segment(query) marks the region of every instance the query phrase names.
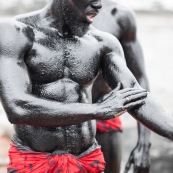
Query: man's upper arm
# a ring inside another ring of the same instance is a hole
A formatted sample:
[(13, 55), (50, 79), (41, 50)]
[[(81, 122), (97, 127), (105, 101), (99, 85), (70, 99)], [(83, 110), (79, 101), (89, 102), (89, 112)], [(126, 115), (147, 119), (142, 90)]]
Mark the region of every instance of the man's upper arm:
[(127, 67), (125, 62), (124, 59), (124, 54), (121, 46), (117, 39), (115, 37), (108, 35), (107, 40), (107, 44), (109, 48), (107, 48), (102, 58), (102, 65), (103, 76), (110, 86), (111, 88), (115, 88), (118, 82), (121, 82), (123, 88), (130, 87), (139, 86), (137, 81), (136, 80), (133, 75)]
[(26, 26), (12, 20), (13, 21), (4, 21), (0, 22), (0, 94), (2, 103), (7, 112), (11, 110), (14, 105), (13, 104), (15, 101), (22, 97), (24, 93), (29, 92), (31, 86), (29, 77), (26, 66), (24, 61), (24, 57), (29, 49), (30, 49), (32, 45), (31, 41), (27, 36), (27, 30)]
[(119, 37), (120, 42), (123, 41), (135, 41), (137, 36), (136, 33), (137, 35), (137, 27), (135, 15), (133, 11), (127, 8), (126, 7), (124, 11), (123, 9), (122, 15), (119, 16), (118, 23), (120, 27), (121, 31), (121, 35)]
[(120, 40), (120, 42), (123, 48), (127, 65), (130, 70), (138, 81), (142, 87), (147, 88), (145, 89), (149, 90), (149, 86), (148, 81), (145, 70), (145, 65), (144, 61), (143, 52), (139, 41), (137, 37), (137, 26), (135, 17), (133, 11), (132, 11), (128, 9), (127, 10), (124, 15), (124, 20), (126, 24), (122, 25), (121, 24), (122, 30)]

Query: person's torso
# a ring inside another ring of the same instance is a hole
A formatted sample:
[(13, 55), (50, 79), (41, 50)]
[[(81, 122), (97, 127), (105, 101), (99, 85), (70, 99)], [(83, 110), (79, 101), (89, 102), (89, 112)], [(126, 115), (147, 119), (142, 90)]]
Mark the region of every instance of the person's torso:
[[(25, 61), (32, 84), (32, 94), (40, 98), (66, 103), (91, 103), (91, 92), (92, 84), (100, 69), (100, 61), (102, 45), (98, 39), (89, 32), (82, 37), (63, 37), (56, 32), (42, 27), (43, 26), (35, 27), (29, 26), (33, 29), (34, 37), (32, 48), (25, 57)], [(33, 149), (39, 151), (47, 152), (57, 150), (63, 150), (75, 154), (79, 154), (89, 147), (94, 142), (96, 130), (95, 127), (95, 121), (92, 120), (81, 124), (61, 127), (36, 127), (28, 125), (15, 125), (15, 130), (18, 137)], [(25, 21), (24, 23), (28, 25)]]

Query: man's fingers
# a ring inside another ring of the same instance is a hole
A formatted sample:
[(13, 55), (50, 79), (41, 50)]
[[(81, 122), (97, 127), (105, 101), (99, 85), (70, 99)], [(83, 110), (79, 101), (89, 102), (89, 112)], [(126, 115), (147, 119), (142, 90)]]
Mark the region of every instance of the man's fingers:
[(97, 103), (101, 103), (107, 100), (109, 99), (107, 98), (109, 98), (114, 94), (112, 90), (111, 92), (110, 92), (107, 94), (106, 94), (101, 98), (97, 101)]
[(147, 92), (143, 92), (141, 93), (140, 93), (126, 97), (127, 98), (123, 98), (125, 99), (124, 104), (129, 103), (133, 101), (141, 99), (146, 97), (147, 96)]
[(105, 104), (108, 102), (109, 102), (115, 98), (116, 97), (116, 93), (115, 95), (112, 91), (108, 96), (105, 96), (107, 97), (103, 99), (105, 100), (103, 100)]
[(134, 168), (133, 173), (149, 173), (149, 169), (147, 168), (138, 167), (134, 166)]
[(117, 87), (113, 90), (115, 91), (119, 91), (121, 87), (121, 83), (119, 81), (117, 85)]
[(141, 173), (139, 169), (139, 168), (134, 166), (133, 173)]
[(117, 96), (116, 92), (117, 94), (117, 91), (119, 91), (121, 87), (121, 83), (119, 82), (117, 85), (117, 87), (115, 89), (108, 93), (104, 96), (103, 97), (102, 101), (104, 101), (111, 97), (112, 95)]
[(103, 97), (103, 101), (107, 100), (109, 98), (113, 95), (113, 92), (111, 92), (107, 94)]
[(146, 103), (145, 102), (143, 98), (142, 100), (137, 101), (130, 103), (129, 103), (124, 106), (124, 109), (130, 109), (136, 106), (142, 105)]
[(126, 112), (128, 111), (126, 110), (122, 110), (122, 111), (118, 113), (115, 115), (114, 116), (115, 119), (117, 117), (120, 116)]
[(139, 91), (147, 91), (145, 89), (137, 88), (126, 88), (119, 91), (122, 93), (120, 94), (124, 94), (128, 92)]
[(126, 165), (124, 172), (124, 173), (128, 173), (130, 169), (131, 165), (130, 163), (130, 165)]
[(124, 98), (135, 95), (141, 93), (147, 93), (147, 91), (146, 90), (136, 89), (138, 90), (129, 91), (121, 95), (123, 95), (123, 99)]
[(128, 173), (131, 167), (131, 163), (130, 162), (126, 164), (125, 168), (124, 173)]
[(126, 88), (124, 89), (123, 89), (119, 91), (121, 93), (119, 94), (124, 94), (124, 93), (136, 90), (136, 88)]
[(133, 162), (133, 158), (131, 154), (130, 156), (127, 163), (125, 167), (124, 173), (128, 173), (129, 169), (130, 171), (131, 165)]

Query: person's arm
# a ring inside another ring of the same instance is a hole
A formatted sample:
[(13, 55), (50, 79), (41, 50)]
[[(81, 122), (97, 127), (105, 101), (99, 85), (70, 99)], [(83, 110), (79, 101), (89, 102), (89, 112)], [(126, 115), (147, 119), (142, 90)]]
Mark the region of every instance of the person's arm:
[[(140, 123), (138, 121), (137, 125), (138, 131), (138, 139), (137, 144), (131, 153), (128, 161), (126, 167), (126, 171), (130, 169), (131, 164), (134, 164), (134, 169), (135, 171), (140, 173), (142, 171), (146, 173), (150, 172), (149, 171), (150, 163), (149, 154), (149, 150), (151, 145), (150, 141), (150, 137), (151, 133), (149, 129), (148, 129)], [(140, 44), (137, 39), (126, 42), (122, 42), (123, 49), (124, 51), (127, 64), (128, 67), (133, 74), (134, 75), (141, 86), (149, 91), (149, 86), (147, 77), (145, 73), (145, 70), (143, 56)]]
[(31, 36), (32, 30), (18, 22), (15, 23), (11, 22), (4, 22), (0, 24), (0, 39), (1, 37), (0, 46), (0, 91), (2, 104), (7, 114), (9, 121), (14, 124), (25, 124), (39, 126), (55, 126), (68, 125), (75, 124), (90, 120), (95, 118), (96, 112), (96, 105), (92, 104), (83, 104), (77, 103), (67, 104), (37, 97), (32, 94), (32, 84), (25, 61), (25, 56), (32, 47), (32, 40), (35, 39)]
[[(134, 15), (130, 10), (126, 10), (125, 15), (126, 13), (125, 18), (127, 18), (123, 21), (127, 21), (127, 23), (128, 29), (124, 30), (122, 28), (122, 35), (120, 39), (120, 42), (123, 48), (127, 65), (127, 66), (135, 77), (141, 86), (149, 91), (149, 85), (147, 76), (145, 70), (145, 66), (143, 54), (142, 49), (137, 37), (137, 28), (136, 21)], [(148, 173), (149, 171), (150, 163), (149, 154), (149, 150), (151, 145), (150, 140), (150, 135), (151, 133), (149, 129), (148, 129), (140, 123), (138, 121), (137, 125), (138, 133), (138, 139), (137, 143), (135, 147), (132, 151), (128, 160), (125, 171), (126, 173), (130, 168), (132, 163), (133, 165), (134, 163), (134, 172), (138, 173), (143, 172)]]
[[(125, 29), (123, 29), (123, 25), (121, 25), (121, 29), (122, 29), (121, 33), (121, 37), (119, 39), (123, 49), (127, 65), (127, 66), (135, 77), (141, 86), (149, 91), (149, 84), (147, 76), (145, 70), (145, 65), (142, 48), (137, 36), (137, 26), (136, 22), (135, 17), (132, 11), (128, 10), (126, 10), (124, 17), (125, 19), (122, 21), (126, 21), (127, 24)], [(121, 20), (119, 23), (122, 22)]]
[[(118, 114), (127, 109), (130, 102), (125, 104), (126, 100), (123, 96), (123, 91), (114, 91), (113, 93), (107, 94), (105, 99), (103, 99), (103, 103), (94, 104), (76, 103), (70, 103), (68, 104), (60, 102), (53, 101), (48, 99), (40, 98), (32, 94), (32, 82), (29, 75), (27, 67), (25, 63), (25, 57), (30, 49), (32, 48), (32, 42), (34, 35), (31, 29), (22, 24), (18, 22), (15, 23), (11, 22), (0, 23), (0, 89), (0, 97), (4, 108), (7, 114), (9, 121), (13, 124), (25, 124), (37, 126), (59, 126), (75, 124), (81, 123), (89, 120), (96, 119), (108, 119), (113, 117), (112, 115), (104, 114), (98, 114), (98, 110), (107, 111), (107, 107), (110, 107), (112, 104), (112, 99), (117, 100), (118, 109), (114, 105), (114, 113)], [(133, 91), (125, 91), (126, 92), (124, 95), (131, 95)], [(145, 96), (146, 94), (137, 91), (138, 95)], [(142, 103), (142, 100), (137, 102), (138, 105)], [(121, 99), (121, 102), (118, 100)]]
[[(118, 82), (121, 82), (123, 88), (129, 87), (134, 88), (141, 88), (137, 81), (133, 75), (127, 67), (123, 59), (124, 54), (121, 46), (117, 40), (113, 36), (106, 34), (105, 39), (106, 40), (105, 45), (105, 54), (103, 55), (102, 62), (102, 67), (103, 75), (105, 79), (113, 90), (116, 86)], [(153, 131), (160, 135), (168, 138), (172, 140), (173, 140), (173, 117), (167, 112), (165, 110), (156, 100), (149, 92), (145, 100), (145, 104), (136, 108), (134, 108), (128, 111), (134, 118)]]

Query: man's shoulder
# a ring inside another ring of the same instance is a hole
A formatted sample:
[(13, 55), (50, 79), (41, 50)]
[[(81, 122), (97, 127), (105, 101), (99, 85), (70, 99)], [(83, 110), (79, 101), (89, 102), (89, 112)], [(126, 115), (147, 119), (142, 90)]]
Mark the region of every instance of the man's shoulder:
[(93, 36), (94, 37), (106, 47), (112, 49), (120, 48), (121, 47), (119, 42), (117, 38), (111, 34), (107, 32), (101, 31), (92, 26), (91, 25), (91, 29), (90, 29)]
[[(9, 35), (13, 36), (15, 34), (16, 34), (20, 37), (25, 36), (30, 40), (32, 40), (34, 34), (33, 33), (34, 24), (35, 26), (37, 22), (38, 24), (39, 15), (39, 11), (36, 11), (28, 13), (18, 15), (12, 18), (8, 19), (4, 19), (0, 20), (0, 34), (4, 35), (7, 39), (6, 34), (12, 33)], [(1, 37), (0, 37), (1, 39), (3, 38)], [(14, 38), (16, 37), (12, 37)]]
[(104, 12), (105, 11), (109, 11), (113, 17), (114, 17), (117, 22), (117, 24), (123, 25), (122, 26), (123, 28), (127, 26), (128, 25), (133, 26), (135, 22), (135, 18), (134, 11), (130, 8), (124, 5), (125, 4), (118, 3), (112, 0), (108, 0), (103, 3)]
[[(1, 38), (0, 36), (1, 40), (3, 37), (6, 37), (7, 40), (8, 36), (7, 38), (8, 35), (11, 39), (11, 37), (16, 35), (17, 34), (18, 36), (22, 35), (20, 36), (27, 34), (25, 33), (30, 31), (31, 33), (32, 28), (30, 27), (26, 24), (17, 20), (15, 19), (17, 18), (12, 18), (10, 19), (4, 19), (0, 20), (0, 30)], [(15, 38), (14, 36), (13, 38)]]
[(4, 49), (11, 50), (9, 49), (15, 50), (19, 48), (25, 47), (27, 45), (31, 45), (33, 40), (34, 36), (33, 32), (31, 28), (25, 24), (21, 22), (16, 20), (15, 18), (10, 18), (12, 19), (4, 19), (0, 20), (0, 48), (6, 50)]
[(2, 35), (0, 36), (2, 36), (8, 32), (12, 32), (15, 28), (15, 26), (16, 22), (14, 18), (10, 19), (1, 19), (0, 22), (0, 34), (4, 34)]
[(104, 40), (107, 38), (112, 37), (110, 38), (114, 38), (116, 37), (111, 34), (107, 32), (103, 31), (100, 30), (96, 28), (92, 25), (90, 27), (90, 32), (92, 35), (93, 36), (102, 38)]
[(24, 24), (33, 28), (34, 28), (37, 23), (39, 22), (40, 16), (40, 11), (42, 10), (37, 10), (39, 11), (35, 11), (27, 13), (22, 14), (15, 16), (16, 21), (20, 22)]
[(121, 33), (128, 32), (135, 32), (136, 30), (136, 20), (135, 15), (133, 10), (128, 7), (127, 7), (123, 5), (118, 5), (117, 8), (117, 13), (119, 13), (117, 21), (121, 28), (123, 32)]

